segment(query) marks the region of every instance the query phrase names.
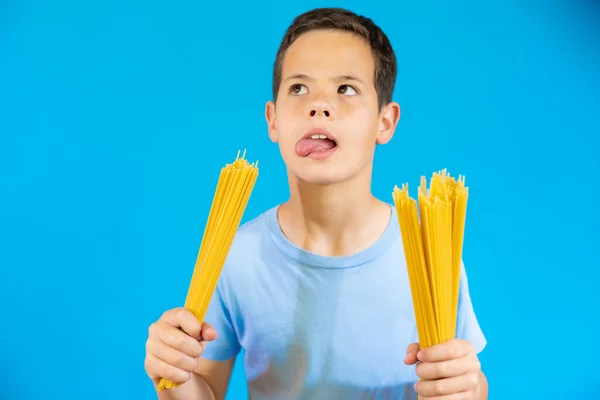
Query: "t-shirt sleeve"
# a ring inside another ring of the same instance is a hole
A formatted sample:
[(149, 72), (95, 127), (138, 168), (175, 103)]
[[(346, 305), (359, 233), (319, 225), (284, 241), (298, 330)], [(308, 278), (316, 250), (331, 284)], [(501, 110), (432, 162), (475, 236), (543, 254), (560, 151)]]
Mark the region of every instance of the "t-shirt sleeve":
[(471, 299), (466, 271), (464, 264), (461, 264), (461, 268), (458, 305), (457, 318), (457, 338), (467, 341), (473, 345), (477, 353), (481, 352), (485, 348), (487, 341), (478, 322)]
[(202, 357), (208, 359), (216, 361), (222, 361), (230, 359), (237, 356), (241, 347), (235, 327), (235, 310), (233, 313), (230, 306), (228, 307), (229, 302), (225, 293), (223, 281), (220, 280), (210, 301), (204, 321), (211, 324), (215, 328), (218, 337), (213, 341), (207, 342)]

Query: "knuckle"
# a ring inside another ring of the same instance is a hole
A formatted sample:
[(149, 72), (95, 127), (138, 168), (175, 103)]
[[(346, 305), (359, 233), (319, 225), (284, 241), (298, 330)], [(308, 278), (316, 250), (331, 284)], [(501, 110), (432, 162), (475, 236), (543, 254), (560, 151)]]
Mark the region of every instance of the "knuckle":
[(441, 394), (445, 393), (446, 387), (446, 383), (442, 380), (438, 380), (433, 382), (433, 389), (436, 395), (437, 394)]
[(185, 344), (185, 337), (184, 339), (183, 335), (173, 335), (173, 345), (178, 348), (182, 348)]
[(163, 377), (160, 372), (156, 369), (153, 363), (150, 362), (149, 361), (145, 367), (146, 375), (152, 379), (155, 379)]
[(190, 359), (189, 364), (189, 369), (187, 369), (191, 372), (195, 371), (198, 368), (199, 364), (199, 357), (194, 357)]
[(178, 333), (173, 334), (172, 338), (174, 347), (180, 350), (184, 350), (186, 342), (185, 337), (181, 332), (176, 332)]
[(181, 384), (186, 382), (189, 378), (189, 374), (186, 372), (174, 367), (170, 366), (167, 368), (165, 368), (164, 376), (171, 381), (177, 383)]
[(185, 319), (189, 316), (189, 312), (187, 309), (183, 308), (177, 308), (176, 311), (176, 315), (180, 320)]
[(162, 378), (170, 380), (172, 378), (166, 367), (161, 366), (156, 368), (156, 375), (161, 377)]
[(474, 398), (475, 392), (469, 391), (461, 393), (459, 400), (471, 400)]
[(167, 310), (164, 312), (163, 313), (159, 319), (160, 320), (162, 320), (168, 318), (173, 312), (173, 310)]
[(156, 340), (158, 337), (159, 341), (161, 337), (162, 336), (165, 329), (165, 323), (161, 321), (157, 321), (150, 325), (149, 330), (149, 338), (151, 338)]
[(459, 348), (463, 348), (464, 349), (469, 353), (473, 353), (474, 351), (474, 346), (469, 342), (465, 340), (458, 340), (457, 343)]
[(460, 344), (457, 342), (453, 342), (449, 348), (449, 352), (450, 358), (455, 359), (456, 357), (457, 359), (460, 354)]
[(479, 383), (479, 378), (478, 374), (474, 373), (468, 375), (468, 383), (470, 386), (471, 387), (477, 387), (477, 386)]
[(162, 365), (158, 368), (157, 369), (159, 370), (159, 374), (163, 377), (170, 380), (173, 380), (174, 376), (173, 375), (173, 368), (172, 368), (168, 365)]
[(160, 349), (161, 344), (158, 342), (154, 340), (148, 340), (146, 344), (146, 352), (147, 356), (156, 356)]
[(173, 360), (173, 365), (179, 368), (184, 368), (186, 363), (186, 355), (180, 352), (178, 352), (174, 355)]
[(147, 373), (147, 374), (151, 375), (153, 367), (151, 361), (147, 356), (144, 361), (144, 367)]
[(191, 376), (189, 372), (178, 370), (175, 377), (174, 382), (176, 382), (182, 384), (188, 381), (190, 377)]
[(420, 363), (419, 362), (416, 366), (415, 371), (418, 377), (423, 379), (426, 372), (426, 364)]
[(449, 375), (449, 364), (445, 362), (439, 362), (441, 363), (436, 363), (436, 371), (435, 371), (438, 376), (445, 377)]
[(178, 363), (178, 367), (183, 370), (189, 372), (193, 371), (195, 367), (194, 366), (195, 362), (194, 361), (195, 359), (186, 355), (182, 353), (179, 356)]
[(148, 336), (151, 337), (156, 333), (157, 329), (157, 323), (155, 322), (151, 324), (150, 323), (148, 330)]
[(180, 343), (180, 341), (177, 336), (172, 333), (166, 333), (164, 337), (165, 343), (166, 343), (174, 347), (178, 347)]
[(174, 338), (172, 333), (167, 332), (163, 332), (163, 333), (161, 336), (162, 342), (169, 345), (173, 345), (174, 343)]
[(190, 355), (195, 358), (201, 356), (203, 352), (204, 348), (204, 344), (200, 342), (196, 342), (192, 348), (191, 350), (192, 350)]

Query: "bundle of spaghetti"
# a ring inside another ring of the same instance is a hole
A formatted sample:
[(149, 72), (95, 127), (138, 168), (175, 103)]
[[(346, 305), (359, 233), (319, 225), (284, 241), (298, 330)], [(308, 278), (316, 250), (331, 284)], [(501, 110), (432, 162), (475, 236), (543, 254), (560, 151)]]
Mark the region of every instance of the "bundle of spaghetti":
[[(222, 168), (213, 199), (189, 287), (184, 307), (189, 310), (199, 321), (203, 321), (211, 299), (215, 290), (228, 254), (258, 176), (258, 162), (250, 164), (245, 158), (245, 150), (241, 157), (239, 152), (234, 162)], [(159, 382), (159, 390), (175, 388), (179, 385), (164, 378)]]
[(407, 184), (403, 184), (401, 189), (395, 186), (392, 194), (398, 217), (407, 267), (420, 347), (425, 348), (453, 339), (456, 333), (456, 326), (461, 266), (468, 194), (463, 175), (456, 179), (450, 176), (445, 169), (433, 173), (429, 189), (425, 177), (421, 177), (417, 200), (410, 197)]

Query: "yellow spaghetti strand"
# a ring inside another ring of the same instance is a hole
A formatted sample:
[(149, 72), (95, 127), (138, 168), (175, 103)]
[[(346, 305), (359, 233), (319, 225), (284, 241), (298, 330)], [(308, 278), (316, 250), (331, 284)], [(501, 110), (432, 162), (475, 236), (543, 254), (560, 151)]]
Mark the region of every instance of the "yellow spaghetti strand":
[[(217, 285), (220, 275), (258, 176), (258, 162), (250, 163), (245, 159), (246, 151), (241, 156), (239, 151), (234, 162), (222, 168), (220, 174), (206, 224), (199, 251), (186, 297), (185, 306), (199, 321), (203, 321), (211, 299)], [(158, 384), (159, 390), (175, 388), (179, 385), (164, 378)]]

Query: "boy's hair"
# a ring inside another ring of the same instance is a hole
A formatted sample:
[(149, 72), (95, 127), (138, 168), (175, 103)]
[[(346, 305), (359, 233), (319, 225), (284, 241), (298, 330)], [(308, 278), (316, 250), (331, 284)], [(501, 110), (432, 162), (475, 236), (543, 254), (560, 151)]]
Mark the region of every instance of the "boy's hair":
[(283, 62), (286, 52), (295, 40), (303, 34), (310, 31), (324, 29), (335, 29), (350, 32), (362, 38), (370, 45), (375, 61), (375, 70), (374, 83), (378, 98), (379, 108), (391, 102), (395, 84), (397, 68), (395, 54), (387, 35), (370, 19), (356, 14), (348, 10), (340, 8), (317, 8), (297, 16), (287, 30), (280, 44), (274, 64), (272, 88), (274, 101), (276, 101), (282, 77), (282, 70)]

